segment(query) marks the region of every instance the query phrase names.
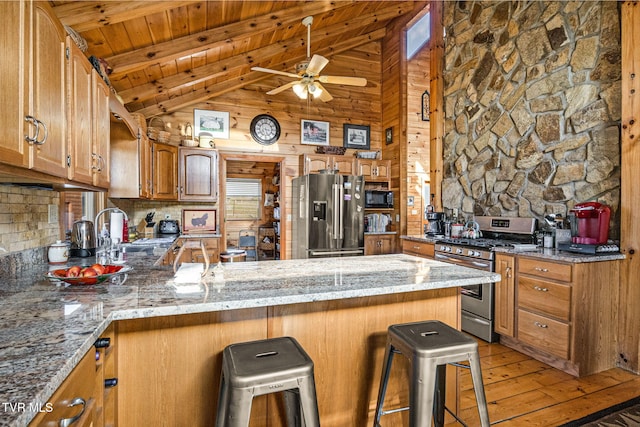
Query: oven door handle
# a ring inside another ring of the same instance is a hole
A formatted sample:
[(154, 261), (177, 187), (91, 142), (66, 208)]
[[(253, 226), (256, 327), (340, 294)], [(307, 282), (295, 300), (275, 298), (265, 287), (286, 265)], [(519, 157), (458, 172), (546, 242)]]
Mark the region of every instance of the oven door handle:
[(434, 258), (447, 262), (458, 265), (470, 267), (473, 267), (490, 271), (491, 267), (491, 263), (486, 262), (482, 262), (472, 259), (468, 259), (462, 260), (458, 258), (450, 257), (441, 253), (435, 253)]

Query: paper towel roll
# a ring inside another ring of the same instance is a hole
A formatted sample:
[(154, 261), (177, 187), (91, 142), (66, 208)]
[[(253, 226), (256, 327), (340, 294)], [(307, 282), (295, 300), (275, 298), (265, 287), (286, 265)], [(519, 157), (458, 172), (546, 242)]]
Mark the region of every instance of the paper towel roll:
[(112, 212), (110, 216), (110, 236), (113, 242), (115, 242), (117, 238), (119, 242), (123, 242), (124, 215), (124, 214), (120, 212)]

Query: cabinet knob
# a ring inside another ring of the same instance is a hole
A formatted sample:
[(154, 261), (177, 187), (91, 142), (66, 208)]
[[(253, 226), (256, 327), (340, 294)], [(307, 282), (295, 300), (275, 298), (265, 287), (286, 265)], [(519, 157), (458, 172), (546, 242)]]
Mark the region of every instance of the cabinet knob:
[(108, 337), (104, 337), (106, 338), (100, 338), (95, 341), (94, 346), (96, 348), (106, 348), (110, 346), (110, 338)]
[(534, 325), (540, 328), (548, 328), (548, 325), (541, 323), (537, 321), (533, 323), (535, 324)]
[(545, 268), (537, 267), (533, 268), (537, 271), (542, 272), (548, 272), (549, 270)]
[(544, 292), (548, 292), (548, 288), (546, 288), (538, 286), (534, 286), (534, 290)]
[(113, 387), (117, 385), (118, 379), (116, 378), (108, 378), (104, 380), (104, 387), (107, 388)]

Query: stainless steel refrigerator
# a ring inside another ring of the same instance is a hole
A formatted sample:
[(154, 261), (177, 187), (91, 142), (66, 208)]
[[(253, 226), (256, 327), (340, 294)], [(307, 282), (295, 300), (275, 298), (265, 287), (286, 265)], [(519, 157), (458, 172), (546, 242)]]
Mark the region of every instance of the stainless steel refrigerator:
[(351, 256), (364, 255), (364, 180), (363, 176), (340, 175), (328, 173), (320, 173), (301, 176), (293, 179), (293, 194), (292, 255), (294, 259), (327, 257), (334, 256)]

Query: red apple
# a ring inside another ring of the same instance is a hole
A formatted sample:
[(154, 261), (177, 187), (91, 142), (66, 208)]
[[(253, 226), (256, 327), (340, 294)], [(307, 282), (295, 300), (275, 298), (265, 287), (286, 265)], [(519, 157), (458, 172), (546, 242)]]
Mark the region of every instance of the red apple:
[(81, 270), (80, 276), (85, 277), (94, 277), (98, 275), (97, 271), (91, 267), (86, 267)]
[(66, 273), (66, 277), (78, 277), (80, 274), (81, 270), (82, 270), (80, 266), (74, 266), (67, 269)]
[(105, 266), (101, 265), (103, 264), (96, 263), (91, 266), (91, 268), (95, 270), (98, 275), (102, 275), (105, 274)]

